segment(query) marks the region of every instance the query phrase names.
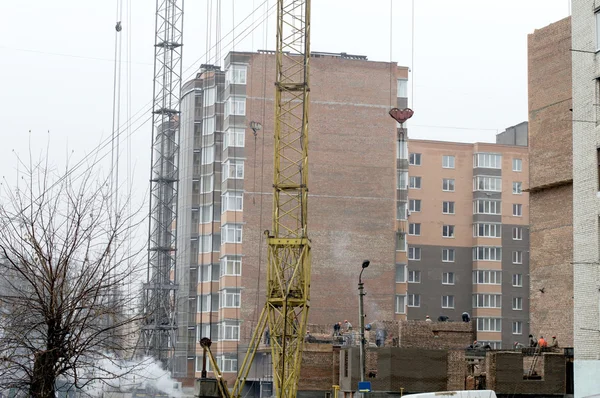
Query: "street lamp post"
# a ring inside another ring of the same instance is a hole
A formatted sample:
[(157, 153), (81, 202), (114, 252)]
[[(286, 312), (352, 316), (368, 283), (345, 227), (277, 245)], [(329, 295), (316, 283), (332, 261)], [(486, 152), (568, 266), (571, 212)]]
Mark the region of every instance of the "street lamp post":
[(365, 268), (369, 267), (370, 261), (365, 259), (362, 264), (362, 268), (359, 277), (358, 289), (359, 291), (359, 317), (360, 339), (360, 381), (364, 383), (365, 371), (365, 340), (364, 336), (365, 332), (364, 309), (363, 298), (366, 293), (364, 293), (364, 287), (362, 281), (362, 274)]

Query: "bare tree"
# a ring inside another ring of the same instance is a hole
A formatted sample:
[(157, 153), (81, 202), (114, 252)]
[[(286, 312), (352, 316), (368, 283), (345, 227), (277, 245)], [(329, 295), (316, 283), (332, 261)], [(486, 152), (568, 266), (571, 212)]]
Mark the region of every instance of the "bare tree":
[[(54, 398), (57, 381), (64, 381), (76, 388), (83, 389), (99, 379), (109, 383), (131, 371), (131, 366), (121, 366), (123, 357), (129, 350), (140, 314), (131, 311), (137, 300), (124, 292), (124, 287), (135, 280), (136, 259), (139, 252), (133, 253), (125, 248), (132, 231), (137, 225), (125, 212), (127, 201), (116, 207), (109, 180), (99, 181), (95, 170), (89, 170), (75, 179), (70, 171), (59, 172), (43, 162), (30, 164), (20, 164), (19, 182), (15, 188), (3, 185), (0, 209), (0, 389), (15, 388), (27, 397)], [(105, 366), (108, 360), (119, 366)]]

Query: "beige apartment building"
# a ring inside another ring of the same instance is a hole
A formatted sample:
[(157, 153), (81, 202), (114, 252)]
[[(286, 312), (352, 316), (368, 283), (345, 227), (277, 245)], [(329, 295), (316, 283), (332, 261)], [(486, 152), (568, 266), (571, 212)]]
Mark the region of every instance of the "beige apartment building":
[(463, 312), (467, 312), (475, 320), (478, 341), (490, 344), (494, 348), (508, 348), (517, 341), (525, 344), (529, 333), (529, 194), (523, 190), (528, 186), (529, 171), (526, 122), (497, 136), (497, 142), (509, 142), (513, 145), (482, 143), (470, 144), (420, 140), (408, 140), (408, 172), (399, 172), (398, 179), (399, 188), (406, 187), (408, 202), (406, 212), (399, 208), (398, 217), (404, 217), (406, 229), (399, 228), (399, 235), (406, 235), (406, 244), (399, 243), (397, 250), (406, 250), (408, 260), (397, 264), (397, 282), (406, 281), (406, 295), (397, 292), (397, 312), (406, 314), (409, 319), (425, 319), (427, 315), (433, 320), (445, 315), (454, 321), (460, 321)]

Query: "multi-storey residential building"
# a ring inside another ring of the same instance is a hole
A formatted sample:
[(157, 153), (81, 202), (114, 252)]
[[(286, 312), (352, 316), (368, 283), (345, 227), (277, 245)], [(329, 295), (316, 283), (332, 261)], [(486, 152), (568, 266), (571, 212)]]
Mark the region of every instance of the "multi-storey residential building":
[(488, 343), (494, 348), (509, 347), (516, 341), (526, 343), (529, 330), (528, 323), (529, 267), (528, 194), (522, 190), (528, 186), (528, 147), (522, 146), (480, 143), (472, 144), (418, 140), (409, 140), (408, 200), (407, 223), (407, 268), (405, 272), (408, 284), (406, 300), (408, 318), (424, 320), (428, 315), (434, 321), (441, 315), (460, 322), (463, 311), (469, 313), (476, 323), (478, 340)]
[(600, 62), (597, 55), (600, 48), (600, 3), (596, 0), (573, 0), (571, 21), (572, 41), (571, 53), (572, 61), (572, 117), (566, 120), (567, 125), (572, 121), (573, 137), (573, 276), (574, 316), (573, 320), (575, 397), (582, 397), (595, 394), (600, 390), (600, 380), (597, 376), (600, 369), (600, 228), (600, 187), (599, 182), (600, 144)]
[[(196, 78), (184, 85), (181, 110), (181, 127), (177, 281), (178, 285), (178, 335), (176, 345), (176, 376), (189, 381), (201, 373), (202, 351), (197, 342), (200, 337), (210, 337), (221, 368), (227, 377), (234, 377), (264, 302), (267, 258), (264, 231), (271, 228), (272, 208), (273, 127), (275, 56), (272, 52), (247, 53), (233, 52), (227, 56), (223, 67), (204, 66)], [(346, 320), (358, 325), (358, 277), (363, 259), (369, 259), (372, 265), (362, 274), (366, 292), (365, 311), (369, 320), (392, 319), (405, 308), (395, 294), (406, 292), (395, 263), (406, 262), (405, 252), (395, 252), (396, 213), (407, 200), (397, 193), (397, 169), (407, 169), (407, 163), (398, 160), (396, 123), (387, 114), (391, 107), (405, 106), (408, 69), (389, 62), (371, 62), (364, 57), (345, 54), (313, 53), (311, 59), (311, 79), (308, 228), (312, 244), (311, 323), (328, 324)], [(263, 129), (250, 129), (251, 122), (260, 123)], [(265, 369), (271, 367), (265, 358)]]
[(556, 336), (561, 346), (572, 347), (573, 341), (573, 126), (570, 121), (572, 117), (571, 38), (571, 18), (568, 17), (534, 32), (528, 36), (529, 147), (530, 174), (529, 179), (530, 221), (530, 323), (532, 335), (548, 337)]

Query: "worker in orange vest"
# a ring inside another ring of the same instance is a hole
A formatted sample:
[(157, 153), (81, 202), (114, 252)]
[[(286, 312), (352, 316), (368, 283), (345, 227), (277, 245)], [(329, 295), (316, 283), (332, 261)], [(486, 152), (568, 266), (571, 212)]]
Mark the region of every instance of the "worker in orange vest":
[(538, 347), (542, 348), (546, 348), (548, 345), (546, 341), (543, 337), (544, 336), (540, 336), (540, 339), (538, 341)]

